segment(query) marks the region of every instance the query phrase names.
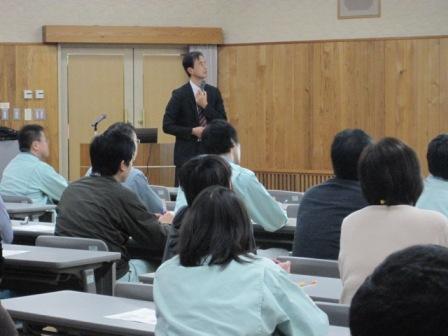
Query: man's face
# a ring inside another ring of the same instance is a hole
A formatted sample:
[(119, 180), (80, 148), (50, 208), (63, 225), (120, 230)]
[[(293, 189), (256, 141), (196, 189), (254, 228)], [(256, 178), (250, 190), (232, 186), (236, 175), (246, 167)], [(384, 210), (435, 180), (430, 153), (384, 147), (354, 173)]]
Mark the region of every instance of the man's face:
[(205, 60), (203, 56), (199, 56), (199, 58), (195, 60), (194, 61), (193, 67), (189, 67), (188, 69), (191, 77), (194, 77), (202, 80), (206, 78), (207, 76), (207, 65)]
[(44, 132), (41, 132), (41, 135), (39, 140), (34, 141), (32, 145), (34, 150), (38, 157), (42, 158), (40, 159), (45, 159), (49, 157), (49, 146), (48, 141)]

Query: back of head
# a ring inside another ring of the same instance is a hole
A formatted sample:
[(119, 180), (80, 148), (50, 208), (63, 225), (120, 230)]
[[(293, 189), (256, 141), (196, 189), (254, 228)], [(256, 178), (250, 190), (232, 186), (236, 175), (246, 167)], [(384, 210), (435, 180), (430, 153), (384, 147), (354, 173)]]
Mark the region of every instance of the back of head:
[(331, 158), (334, 171), (337, 178), (352, 180), (358, 180), (358, 176), (357, 167), (360, 155), (366, 146), (372, 143), (371, 137), (361, 129), (347, 129), (336, 134), (331, 147)]
[(215, 119), (207, 125), (202, 134), (201, 142), (203, 146), (206, 153), (211, 154), (215, 154), (220, 155), (229, 153), (233, 146), (239, 143), (237, 133), (235, 129), (231, 124), (226, 121), (222, 119)]
[(201, 52), (197, 51), (193, 51), (185, 54), (183, 56), (182, 64), (185, 71), (188, 76), (190, 77), (190, 73), (188, 72), (188, 68), (193, 68), (194, 66), (194, 61), (198, 60), (203, 55)]
[(128, 136), (119, 132), (112, 132), (96, 136), (90, 145), (90, 158), (92, 166), (92, 172), (99, 174), (102, 176), (113, 176), (120, 171), (119, 170), (122, 161), (127, 167), (131, 163), (135, 150), (136, 150), (134, 141)]
[(427, 155), (427, 159), (428, 163), (429, 171), (433, 176), (448, 180), (448, 134), (440, 134), (431, 141), (428, 146)]
[(124, 134), (133, 139), (136, 132), (134, 127), (132, 124), (128, 123), (121, 122), (117, 122), (109, 126), (104, 133), (105, 134), (117, 132)]
[(249, 253), (254, 251), (254, 241), (251, 224), (246, 209), (235, 193), (229, 189), (221, 186), (212, 186), (203, 190), (195, 199), (182, 221), (179, 243), (179, 255), (181, 265), (188, 267), (197, 266), (207, 263), (211, 265), (226, 265), (233, 260), (243, 262), (241, 258)]
[(400, 140), (393, 138), (385, 138), (377, 143), (367, 146), (360, 157), (358, 169), (361, 187), (366, 200), (373, 205), (397, 205), (401, 204), (414, 205), (422, 192), (423, 187), (418, 160), (414, 151), (408, 146)]
[(224, 187), (230, 187), (231, 173), (231, 169), (226, 160), (216, 155), (202, 155), (191, 159), (183, 165), (179, 173), (179, 183), (186, 196), (187, 204), (191, 205), (198, 194), (204, 189), (209, 186), (216, 185), (220, 185)]
[(448, 248), (436, 245), (421, 245), (408, 248), (390, 255), (384, 262), (377, 267), (371, 276), (367, 278), (352, 299), (350, 310), (350, 327), (352, 336), (395, 336), (399, 335), (408, 336), (420, 336), (424, 335), (439, 336), (448, 335), (448, 320), (445, 315), (448, 308)]
[(34, 141), (39, 141), (41, 138), (44, 131), (44, 129), (42, 126), (35, 124), (31, 124), (23, 126), (19, 132), (18, 140), (19, 144), (19, 150), (22, 152), (30, 152), (31, 150), (32, 145)]

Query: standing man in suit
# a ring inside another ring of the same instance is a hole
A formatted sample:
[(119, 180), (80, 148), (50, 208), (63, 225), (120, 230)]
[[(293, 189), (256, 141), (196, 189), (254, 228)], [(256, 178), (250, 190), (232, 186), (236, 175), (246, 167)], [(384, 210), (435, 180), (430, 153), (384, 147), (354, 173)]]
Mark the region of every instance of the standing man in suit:
[(176, 167), (176, 186), (177, 184), (177, 174), (183, 163), (195, 156), (203, 153), (202, 147), (200, 141), (204, 127), (211, 121), (215, 119), (227, 119), (221, 95), (218, 88), (204, 83), (207, 76), (207, 66), (203, 54), (199, 52), (191, 52), (184, 55), (182, 63), (185, 71), (190, 78), (190, 81), (179, 88), (173, 91), (172, 96), (167, 105), (163, 121), (163, 131), (176, 137), (174, 153), (174, 163)]

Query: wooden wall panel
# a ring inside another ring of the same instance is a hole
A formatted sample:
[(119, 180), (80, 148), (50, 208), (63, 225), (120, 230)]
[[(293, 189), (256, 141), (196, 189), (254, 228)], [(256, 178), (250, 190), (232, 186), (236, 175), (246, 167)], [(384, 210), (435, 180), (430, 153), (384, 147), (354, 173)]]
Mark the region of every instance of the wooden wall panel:
[[(58, 73), (57, 46), (31, 45), (22, 45), (0, 44), (0, 102), (10, 102), (9, 121), (0, 120), (0, 125), (19, 129), (26, 123), (36, 123), (44, 126), (48, 137), (50, 141), (50, 154), (49, 163), (56, 169), (58, 169), (58, 154), (59, 150), (58, 125)], [(34, 108), (41, 108), (45, 109), (47, 119), (43, 121), (23, 121), (23, 108), (32, 108), (34, 117)], [(30, 90), (43, 89), (45, 92), (45, 98), (41, 100), (23, 100), (23, 89), (32, 89)], [(12, 121), (12, 112), (14, 107), (21, 108), (21, 121)]]
[(219, 84), (230, 120), (238, 129), (243, 152), (243, 164), (255, 170), (272, 171), (331, 170), (330, 155), (330, 146), (335, 133), (345, 128), (362, 128), (377, 139), (387, 135), (399, 137), (416, 149), (426, 172), (426, 148), (428, 141), (438, 133), (446, 131), (448, 121), (448, 38), (438, 38), (315, 42), (222, 46), (219, 50)]

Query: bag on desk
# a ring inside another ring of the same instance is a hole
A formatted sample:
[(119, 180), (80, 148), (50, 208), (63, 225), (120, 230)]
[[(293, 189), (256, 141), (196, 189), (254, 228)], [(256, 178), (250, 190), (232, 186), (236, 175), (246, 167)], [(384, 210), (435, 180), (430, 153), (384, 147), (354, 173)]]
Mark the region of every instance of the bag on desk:
[(5, 140), (17, 140), (18, 138), (18, 131), (15, 130), (11, 128), (0, 126), (0, 141)]

